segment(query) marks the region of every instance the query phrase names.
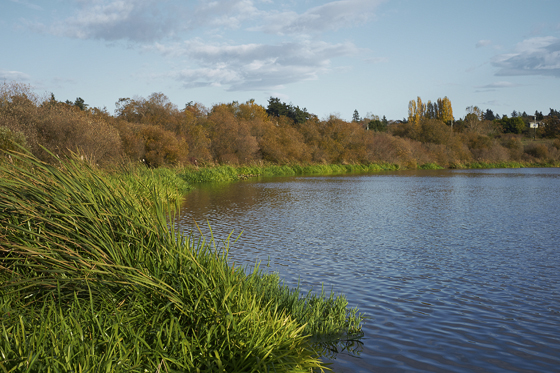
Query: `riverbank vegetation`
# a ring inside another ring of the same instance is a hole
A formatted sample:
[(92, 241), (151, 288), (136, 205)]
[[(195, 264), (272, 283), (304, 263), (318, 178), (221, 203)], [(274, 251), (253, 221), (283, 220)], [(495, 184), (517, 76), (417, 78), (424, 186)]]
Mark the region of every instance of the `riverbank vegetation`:
[[(115, 168), (124, 162), (141, 163), (151, 168), (172, 167), (194, 170), (189, 178), (210, 179), (209, 174), (196, 171), (203, 167), (218, 168), (209, 172), (233, 172), (217, 166), (259, 167), (259, 174), (312, 172), (328, 164), (327, 171), (340, 166), (405, 169), (440, 167), (447, 168), (465, 168), (481, 164), (558, 166), (560, 162), (560, 113), (552, 108), (546, 117), (537, 111), (534, 117), (514, 112), (512, 117), (495, 115), (492, 111), (469, 106), (465, 118), (454, 119), (450, 100), (446, 97), (426, 104), (419, 98), (409, 103), (409, 118), (402, 121), (392, 121), (370, 114), (362, 119), (356, 110), (350, 123), (333, 115), (322, 119), (296, 106), (283, 103), (278, 98), (271, 98), (267, 107), (257, 105), (254, 101), (217, 104), (209, 108), (190, 102), (180, 109), (161, 93), (154, 93), (148, 97), (122, 98), (117, 101), (115, 114), (101, 108), (89, 108), (82, 98), (61, 103), (53, 96), (42, 98), (36, 95), (29, 86), (16, 83), (4, 83), (0, 88), (0, 148), (11, 149), (14, 142), (24, 146), (41, 160), (49, 161), (50, 155), (45, 149), (60, 157), (74, 152), (80, 154), (86, 161), (104, 168)], [(531, 117), (538, 121), (539, 128), (530, 128)]]
[(129, 181), (139, 176), (133, 173), (124, 179), (114, 179), (76, 156), (52, 164), (46, 163), (29, 154), (11, 153), (11, 160), (0, 167), (0, 281), (0, 371), (9, 372), (87, 371), (146, 372), (166, 371), (223, 372), (309, 371), (323, 368), (320, 358), (321, 343), (349, 340), (360, 337), (362, 318), (355, 309), (350, 309), (344, 297), (326, 293), (301, 293), (282, 284), (277, 275), (235, 266), (227, 261), (228, 244), (218, 248), (213, 240), (182, 235), (169, 224), (170, 209), (166, 175), (156, 173), (153, 184)]
[(64, 102), (37, 96), (28, 85), (5, 83), (0, 88), (0, 292), (0, 370), (7, 371), (85, 371), (89, 369), (115, 371), (309, 371), (321, 367), (321, 343), (348, 341), (360, 336), (362, 316), (349, 307), (343, 295), (304, 293), (284, 286), (278, 276), (232, 265), (227, 259), (228, 244), (218, 248), (211, 238), (184, 236), (174, 230), (169, 218), (185, 194), (195, 183), (237, 180), (254, 176), (321, 174), (419, 169), (560, 166), (560, 115), (555, 111), (540, 119), (541, 127), (529, 129), (526, 115), (493, 117), (472, 106), (464, 119), (454, 120), (449, 98), (424, 105), (420, 99), (409, 105), (409, 120), (391, 121), (371, 114), (362, 119), (356, 110), (351, 123), (334, 116), (322, 119), (300, 108), (271, 97), (267, 109), (253, 102), (218, 104), (210, 108), (191, 102), (180, 109), (161, 93), (118, 100), (114, 115), (101, 108), (89, 108), (81, 98)]

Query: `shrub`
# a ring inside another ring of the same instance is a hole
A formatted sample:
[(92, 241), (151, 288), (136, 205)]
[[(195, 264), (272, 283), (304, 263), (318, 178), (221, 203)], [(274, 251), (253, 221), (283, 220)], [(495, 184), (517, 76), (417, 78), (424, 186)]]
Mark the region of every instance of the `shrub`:
[(516, 136), (512, 135), (505, 135), (501, 140), (501, 145), (508, 149), (510, 158), (512, 160), (521, 160), (523, 153), (523, 145), (520, 138)]
[(181, 163), (185, 163), (187, 159), (188, 149), (186, 142), (179, 139), (171, 132), (166, 130), (161, 127), (153, 125), (147, 125), (142, 127), (140, 131), (144, 144), (144, 157), (146, 164), (152, 167), (157, 167), (165, 165), (176, 165)]
[(19, 150), (19, 147), (26, 147), (27, 145), (26, 139), (24, 134), (17, 131), (13, 131), (6, 127), (0, 126), (0, 151), (13, 150)]
[[(80, 154), (94, 164), (107, 164), (114, 163), (121, 155), (121, 141), (117, 130), (107, 123), (92, 116), (89, 112), (85, 112), (75, 107), (60, 103), (42, 105), (39, 109), (40, 117), (37, 121), (36, 125), (38, 133), (37, 142), (59, 156), (68, 156), (72, 152)], [(37, 151), (38, 156), (45, 160), (49, 158), (48, 152)]]
[(525, 153), (533, 157), (541, 160), (545, 160), (548, 159), (549, 155), (549, 151), (548, 147), (544, 144), (530, 144), (525, 147)]
[(26, 144), (34, 151), (40, 148), (37, 145), (37, 132), (36, 123), (40, 116), (38, 111), (38, 107), (40, 100), (31, 90), (31, 86), (15, 83), (3, 83), (0, 87), (0, 126), (8, 129), (13, 133), (21, 133), (25, 138)]

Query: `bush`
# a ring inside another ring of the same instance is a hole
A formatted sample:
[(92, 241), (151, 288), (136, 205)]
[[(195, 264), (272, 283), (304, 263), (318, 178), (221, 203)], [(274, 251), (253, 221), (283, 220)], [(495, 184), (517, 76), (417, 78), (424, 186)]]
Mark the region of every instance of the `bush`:
[(0, 126), (0, 151), (20, 150), (20, 147), (26, 147), (27, 145), (25, 136), (22, 132), (13, 131), (6, 127)]
[(544, 144), (530, 144), (525, 147), (525, 153), (533, 157), (541, 160), (545, 160), (549, 158), (549, 151), (548, 147)]
[(25, 137), (26, 143), (33, 151), (38, 150), (37, 141), (37, 132), (36, 123), (40, 116), (38, 111), (38, 107), (40, 100), (31, 90), (30, 86), (16, 83), (3, 83), (0, 87), (0, 126), (8, 129), (13, 133), (20, 133)]
[[(106, 165), (115, 163), (121, 156), (121, 140), (117, 130), (107, 123), (94, 117), (89, 113), (63, 103), (46, 103), (39, 108), (40, 117), (37, 119), (36, 126), (38, 133), (37, 144), (43, 146), (53, 153), (59, 156), (67, 156), (73, 153), (79, 153), (86, 159), (94, 164)], [(41, 149), (35, 152), (40, 158), (45, 160), (49, 159), (49, 154)]]
[(523, 153), (523, 145), (520, 138), (516, 136), (509, 136), (505, 135), (501, 140), (501, 145), (507, 149), (508, 149), (509, 155), (511, 160), (521, 160)]
[(140, 131), (144, 144), (144, 159), (147, 165), (151, 167), (157, 167), (165, 165), (176, 165), (181, 163), (185, 163), (187, 159), (188, 149), (186, 142), (179, 139), (171, 132), (166, 130), (161, 127), (153, 125), (145, 125)]

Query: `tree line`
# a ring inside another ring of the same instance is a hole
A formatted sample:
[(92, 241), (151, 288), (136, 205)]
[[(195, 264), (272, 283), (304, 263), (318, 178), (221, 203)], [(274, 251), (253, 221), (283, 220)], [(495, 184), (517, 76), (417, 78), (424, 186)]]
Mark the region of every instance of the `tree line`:
[[(355, 110), (352, 121), (348, 122), (334, 115), (321, 119), (304, 109), (271, 97), (266, 108), (253, 101), (216, 104), (209, 108), (192, 101), (180, 108), (162, 93), (154, 93), (147, 97), (119, 98), (113, 115), (105, 109), (89, 107), (79, 96), (75, 101), (58, 101), (52, 94), (46, 98), (37, 97), (29, 86), (17, 83), (4, 83), (0, 88), (0, 149), (12, 149), (15, 141), (43, 159), (50, 159), (47, 150), (61, 157), (75, 151), (94, 164), (110, 166), (126, 161), (141, 162), (150, 167), (229, 164), (233, 165), (263, 163), (285, 164), (296, 163), (305, 164), (394, 163), (410, 169), (427, 164), (437, 164), (444, 167), (457, 167), (473, 162), (558, 162), (560, 158), (560, 118), (556, 110), (541, 118), (542, 126), (532, 132), (528, 127), (523, 115), (490, 118), (491, 110), (484, 111), (471, 106), (463, 119), (453, 120), (453, 110), (448, 97), (424, 104), (419, 97), (409, 103), (409, 118), (402, 121), (393, 121), (371, 114), (362, 119)], [(536, 143), (526, 142), (530, 136), (550, 139)]]

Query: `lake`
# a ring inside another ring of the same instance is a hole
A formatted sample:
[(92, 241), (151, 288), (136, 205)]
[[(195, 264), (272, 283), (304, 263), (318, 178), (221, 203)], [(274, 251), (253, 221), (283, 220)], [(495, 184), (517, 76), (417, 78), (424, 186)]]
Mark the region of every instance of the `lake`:
[(253, 264), (258, 260), (266, 270), (277, 271), (288, 285), (300, 283), (303, 290), (324, 288), (345, 294), (351, 305), (370, 318), (364, 323), (362, 345), (326, 359), (335, 372), (560, 372), (560, 168), (529, 168), (524, 169), (405, 171), (386, 173), (311, 177), (265, 178), (229, 184), (204, 185), (187, 195), (178, 222), (184, 232), (193, 231), (195, 220), (208, 235), (208, 221), (215, 237), (221, 241), (233, 230), (235, 237), (243, 231), (238, 241), (231, 245), (230, 259), (238, 264)]

